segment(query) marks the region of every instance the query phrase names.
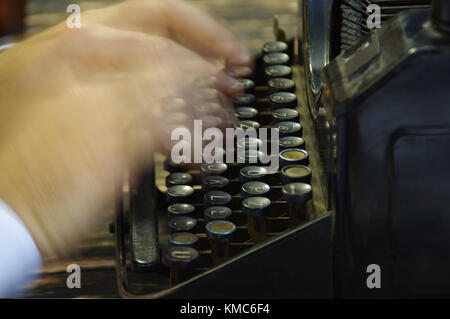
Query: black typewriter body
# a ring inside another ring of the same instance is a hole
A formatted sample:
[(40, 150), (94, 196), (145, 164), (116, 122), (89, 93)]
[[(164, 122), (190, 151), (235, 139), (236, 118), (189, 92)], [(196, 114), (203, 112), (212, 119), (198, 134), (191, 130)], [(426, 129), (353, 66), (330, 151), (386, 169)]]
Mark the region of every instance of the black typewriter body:
[[(195, 207), (196, 226), (190, 231), (197, 236), (196, 249), (198, 255), (195, 265), (175, 270), (162, 261), (169, 246), (167, 189), (156, 186), (155, 175), (164, 168), (162, 163), (137, 182), (127, 180), (118, 192), (122, 195), (118, 203), (114, 230), (117, 242), (118, 278), (119, 290), (124, 297), (177, 298), (351, 298), (448, 297), (450, 293), (450, 277), (445, 275), (450, 263), (450, 201), (450, 169), (448, 163), (450, 152), (450, 90), (450, 37), (445, 13), (448, 8), (445, 2), (435, 1), (433, 12), (430, 1), (306, 1), (300, 1), (302, 37), (289, 40), (276, 28), (276, 41), (286, 41), (298, 104), (297, 109), (305, 143), (297, 148), (308, 151), (311, 176), (312, 199), (306, 201), (307, 218), (293, 223), (292, 197), (281, 196), (287, 179), (279, 172), (269, 180), (271, 207), (264, 215), (266, 230), (264, 240), (256, 241), (251, 233), (255, 222), (243, 213), (243, 183), (239, 178), (241, 166), (230, 164), (228, 172), (231, 215), (227, 219), (236, 226), (232, 239), (227, 242), (227, 258), (217, 262), (217, 243), (207, 234), (204, 214), (205, 174), (197, 170), (183, 171), (192, 176), (193, 194), (189, 203)], [(254, 119), (264, 127), (273, 127), (277, 121), (272, 116), (273, 109), (262, 54), (258, 57), (255, 71), (250, 78), (254, 83), (255, 108), (260, 112)], [(366, 6), (376, 3), (382, 8), (382, 29), (372, 31), (365, 28)], [(367, 286), (372, 264), (380, 268), (381, 287)], [(165, 164), (172, 173), (184, 170)]]

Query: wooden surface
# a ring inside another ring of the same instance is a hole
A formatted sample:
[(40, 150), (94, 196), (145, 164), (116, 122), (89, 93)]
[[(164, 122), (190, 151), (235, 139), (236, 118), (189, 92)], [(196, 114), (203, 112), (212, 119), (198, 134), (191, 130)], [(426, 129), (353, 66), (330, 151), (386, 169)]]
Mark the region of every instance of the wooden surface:
[[(113, 205), (104, 212), (104, 224), (80, 245), (80, 253), (70, 259), (56, 262), (48, 261), (41, 274), (41, 278), (29, 286), (27, 297), (62, 298), (86, 298), (105, 297), (114, 298), (118, 297), (115, 279), (115, 267), (114, 260), (115, 248), (112, 234), (109, 233), (109, 225), (113, 217)], [(225, 23), (250, 47), (253, 52), (258, 52), (263, 42), (273, 40), (272, 27), (272, 19), (274, 14), (278, 14), (282, 26), (290, 37), (296, 34), (296, 23), (297, 1), (293, 0), (202, 0), (190, 0), (195, 4), (203, 8)], [(89, 1), (57, 0), (29, 0), (27, 7), (27, 36), (30, 36), (52, 25), (65, 20), (67, 16), (66, 6), (71, 3), (78, 3), (83, 10), (105, 6), (119, 1), (115, 0)], [(66, 285), (67, 276), (66, 267), (74, 263), (81, 267), (81, 289), (69, 289)]]

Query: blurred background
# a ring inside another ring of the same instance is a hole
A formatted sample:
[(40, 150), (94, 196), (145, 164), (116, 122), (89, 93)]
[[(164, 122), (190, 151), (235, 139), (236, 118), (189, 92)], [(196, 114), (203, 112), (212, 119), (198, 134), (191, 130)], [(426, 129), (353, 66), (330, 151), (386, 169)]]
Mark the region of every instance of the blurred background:
[[(273, 38), (272, 33), (272, 25), (271, 20), (274, 14), (278, 14), (280, 19), (281, 24), (290, 35), (294, 35), (296, 31), (296, 24), (297, 0), (279, 0), (275, 1), (267, 0), (185, 0), (188, 2), (194, 3), (210, 13), (217, 18), (226, 22), (234, 32), (242, 38), (254, 52), (260, 50), (261, 41), (270, 40)], [(99, 8), (116, 3), (121, 2), (121, 0), (79, 1), (68, 0), (28, 0), (26, 6), (26, 34), (31, 35), (49, 26), (65, 20), (67, 16), (66, 11), (67, 4), (75, 3), (81, 6), (82, 11), (94, 8)]]
[[(86, 240), (80, 243), (80, 253), (69, 260), (57, 261), (47, 261), (40, 278), (29, 287), (25, 287), (28, 297), (52, 298), (57, 297), (61, 298), (106, 297), (113, 298), (118, 297), (115, 276), (115, 249), (113, 236), (110, 232), (110, 224), (113, 220), (113, 202), (111, 207), (104, 212), (105, 223)], [(262, 43), (274, 39), (272, 28), (273, 16), (277, 14), (282, 28), (286, 31), (288, 36), (294, 36), (297, 31), (297, 0), (187, 0), (207, 11), (230, 27), (232, 31), (242, 39), (254, 53), (259, 51)], [(24, 36), (28, 37), (65, 20), (68, 16), (66, 9), (69, 4), (74, 3), (80, 5), (82, 11), (107, 6), (122, 1), (116, 0), (83, 1), (65, 0), (0, 0), (0, 24), (10, 17), (6, 13), (8, 6), (24, 6), (25, 10), (23, 28)], [(66, 285), (67, 276), (66, 267), (73, 263), (80, 265), (81, 269), (81, 289), (68, 289)]]

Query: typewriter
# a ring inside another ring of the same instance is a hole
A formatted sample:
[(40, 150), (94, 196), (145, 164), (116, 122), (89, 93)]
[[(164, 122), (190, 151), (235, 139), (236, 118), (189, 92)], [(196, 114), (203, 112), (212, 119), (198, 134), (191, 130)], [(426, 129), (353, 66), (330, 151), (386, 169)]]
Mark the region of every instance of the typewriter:
[[(245, 93), (232, 101), (241, 127), (265, 127), (279, 129), (279, 171), (268, 175), (264, 165), (248, 161), (252, 156), (244, 156), (245, 163), (205, 163), (195, 169), (164, 159), (156, 160), (154, 169), (135, 181), (125, 180), (120, 188), (113, 231), (117, 242), (117, 281), (122, 297), (169, 298), (310, 298), (433, 297), (450, 295), (450, 277), (445, 274), (450, 265), (450, 203), (447, 198), (450, 193), (450, 109), (445, 102), (449, 101), (450, 67), (450, 5), (447, 1), (391, 0), (372, 1), (366, 0), (299, 0), (299, 36), (290, 39), (274, 19), (274, 40), (263, 44), (253, 72), (242, 70), (234, 74), (245, 87)], [(373, 3), (380, 7), (382, 28), (374, 30), (367, 28), (368, 8)], [(247, 147), (261, 140), (248, 138), (234, 141)]]

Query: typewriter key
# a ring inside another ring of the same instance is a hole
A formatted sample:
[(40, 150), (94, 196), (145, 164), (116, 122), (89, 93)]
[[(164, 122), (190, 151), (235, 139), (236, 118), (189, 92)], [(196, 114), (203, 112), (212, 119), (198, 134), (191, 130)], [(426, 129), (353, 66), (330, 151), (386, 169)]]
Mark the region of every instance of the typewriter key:
[(251, 77), (253, 72), (251, 68), (250, 67), (242, 66), (232, 66), (234, 67), (229, 67), (226, 71), (231, 77), (238, 78), (249, 78)]
[(167, 210), (169, 219), (173, 217), (183, 216), (194, 217), (195, 210), (195, 206), (191, 204), (181, 203), (174, 203), (176, 204), (169, 205)]
[(172, 173), (180, 172), (184, 172), (188, 170), (187, 168), (187, 164), (185, 163), (176, 163), (171, 160), (168, 157), (164, 162), (164, 169), (169, 172)]
[(270, 208), (271, 202), (267, 197), (258, 197), (251, 197), (245, 198), (242, 202), (242, 207), (243, 213), (248, 216), (248, 222), (249, 234), (253, 241), (257, 243), (264, 241), (268, 237), (267, 233), (266, 220), (265, 216), (268, 212)]
[(194, 190), (191, 186), (185, 185), (174, 185), (176, 186), (172, 186), (167, 189), (167, 199), (169, 203), (169, 204), (180, 203), (187, 203), (191, 201), (192, 201)]
[(237, 155), (237, 162), (240, 164), (261, 164), (261, 160), (265, 154), (261, 151), (260, 151), (253, 149), (245, 149), (240, 151), (239, 151)]
[(232, 102), (233, 106), (235, 107), (250, 106), (255, 104), (256, 102), (256, 97), (252, 94), (248, 93), (244, 93), (233, 99)]
[(300, 137), (294, 136), (287, 136), (279, 139), (279, 145), (280, 151), (289, 148), (296, 148), (303, 149), (305, 148), (305, 144), (304, 140)]
[(264, 181), (267, 177), (268, 172), (266, 168), (258, 166), (245, 166), (247, 167), (243, 167), (240, 171), (240, 179), (243, 184), (253, 181)]
[(220, 98), (219, 93), (216, 89), (212, 88), (196, 88), (194, 92), (194, 97), (199, 101), (204, 101), (215, 102), (219, 100)]
[(223, 123), (223, 119), (217, 116), (213, 115), (204, 114), (201, 116), (203, 128), (204, 129), (212, 127), (216, 127), (214, 128), (220, 127)]
[(281, 139), (281, 137), (290, 136), (294, 136), (301, 137), (303, 132), (302, 131), (302, 127), (299, 123), (290, 121), (286, 121), (282, 122), (279, 122), (275, 124), (275, 129), (276, 127), (279, 131), (279, 135)]
[(278, 92), (286, 92), (295, 93), (296, 87), (295, 83), (293, 80), (285, 78), (272, 78), (267, 82), (269, 93), (272, 94)]
[(208, 102), (200, 104), (199, 104), (194, 107), (195, 112), (202, 115), (207, 114), (214, 114), (222, 110), (223, 109), (221, 105), (217, 103), (213, 102)]
[(186, 123), (189, 119), (188, 115), (187, 115), (183, 112), (178, 111), (176, 112), (170, 112), (166, 113), (165, 119), (165, 123), (169, 125), (181, 125), (182, 123)]
[(289, 63), (289, 57), (290, 56), (285, 53), (281, 52), (274, 52), (266, 54), (265, 54), (262, 59), (263, 59), (263, 63), (265, 67), (272, 65), (288, 65)]
[(236, 107), (235, 110), (234, 114), (238, 119), (243, 120), (250, 120), (256, 118), (258, 115), (258, 110), (252, 107)]
[(189, 247), (181, 246), (173, 246), (163, 252), (162, 261), (164, 265), (170, 268), (170, 282), (171, 286), (174, 286), (188, 278), (190, 274), (190, 270), (198, 259), (199, 255), (198, 251), (193, 248)]
[(164, 100), (164, 109), (167, 111), (171, 112), (184, 111), (187, 105), (185, 100), (181, 98), (169, 98)]
[(288, 46), (285, 42), (277, 41), (271, 41), (265, 43), (262, 48), (262, 53), (265, 54), (275, 52), (287, 52), (288, 50)]
[(238, 139), (236, 143), (237, 147), (244, 150), (248, 149), (252, 149), (257, 150), (263, 143), (263, 141), (257, 138), (253, 137), (246, 136), (246, 137)]
[(203, 192), (207, 192), (215, 190), (219, 190), (227, 192), (229, 190), (230, 182), (228, 178), (222, 176), (216, 175), (211, 175), (205, 177), (202, 182), (202, 190)]
[(296, 108), (297, 106), (297, 97), (294, 93), (286, 92), (277, 92), (270, 95), (269, 98), (270, 105), (272, 109), (287, 108)]
[(226, 192), (222, 191), (212, 191), (205, 193), (203, 200), (204, 207), (207, 208), (213, 206), (224, 206), (228, 207), (231, 206), (231, 202), (232, 198), (230, 194)]
[(204, 218), (206, 223), (216, 220), (228, 220), (232, 213), (232, 211), (229, 207), (221, 206), (214, 206), (207, 208), (204, 212)]
[(280, 108), (272, 112), (272, 115), (275, 123), (287, 121), (299, 122), (300, 118), (299, 116), (299, 112), (297, 110), (289, 108)]
[(178, 217), (173, 217), (168, 220), (168, 225), (169, 233), (184, 232), (192, 232), (196, 226), (197, 224), (196, 219), (186, 216), (176, 216)]
[(265, 68), (264, 73), (265, 78), (267, 81), (273, 78), (286, 78), (291, 79), (292, 77), (292, 71), (291, 67), (283, 65), (272, 65)]
[(245, 130), (250, 128), (254, 128), (256, 130), (260, 128), (260, 123), (252, 120), (242, 120), (244, 121), (240, 121), (236, 128), (241, 128)]
[(203, 163), (201, 166), (201, 173), (202, 177), (205, 177), (211, 175), (218, 175), (222, 176), (226, 175), (228, 168), (227, 164), (223, 163)]
[(251, 93), (253, 92), (255, 87), (255, 83), (252, 80), (248, 79), (238, 79), (239, 85), (239, 87), (243, 89), (245, 93)]
[(302, 165), (290, 165), (283, 167), (281, 170), (281, 177), (283, 184), (298, 182), (310, 184), (311, 182), (311, 176), (312, 172), (310, 168), (306, 166)]
[(291, 165), (308, 165), (309, 163), (309, 155), (307, 151), (302, 149), (296, 149), (292, 148), (290, 149), (286, 149), (281, 151), (280, 154), (280, 165), (283, 169), (284, 166)]
[(179, 172), (175, 173), (173, 173), (166, 177), (166, 186), (169, 187), (177, 185), (187, 185), (192, 186), (192, 183), (193, 179), (191, 175), (187, 173)]
[(230, 244), (233, 235), (236, 230), (236, 226), (231, 222), (223, 220), (217, 220), (206, 223), (206, 233), (208, 238), (211, 245), (212, 260), (214, 264), (218, 264), (223, 262), (230, 257)]
[(289, 214), (290, 218), (291, 226), (295, 226), (306, 220), (310, 219), (309, 218), (307, 210), (307, 201), (312, 200), (312, 189), (311, 185), (304, 183), (290, 183), (283, 186), (282, 190), (283, 198), (288, 202), (289, 208)]
[(243, 183), (242, 190), (242, 195), (244, 198), (258, 196), (265, 196), (267, 197), (270, 191), (270, 186), (267, 184), (263, 182), (259, 181), (252, 181), (244, 184)]
[(198, 242), (199, 238), (198, 236), (192, 233), (186, 232), (180, 232), (176, 233), (170, 234), (169, 241), (170, 246), (183, 246), (195, 248)]

